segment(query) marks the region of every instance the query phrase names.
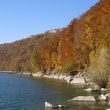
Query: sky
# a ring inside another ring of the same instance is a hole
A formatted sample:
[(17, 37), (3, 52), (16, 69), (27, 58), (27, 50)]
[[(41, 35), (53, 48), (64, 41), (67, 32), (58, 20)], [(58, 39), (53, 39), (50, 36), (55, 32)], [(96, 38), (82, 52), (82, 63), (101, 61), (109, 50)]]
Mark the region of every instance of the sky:
[(18, 40), (23, 39), (31, 35), (39, 34), (49, 30), (66, 27), (71, 21), (73, 18), (77, 18), (79, 17), (91, 7), (99, 1), (100, 0), (0, 0), (0, 44), (13, 42), (14, 41)]

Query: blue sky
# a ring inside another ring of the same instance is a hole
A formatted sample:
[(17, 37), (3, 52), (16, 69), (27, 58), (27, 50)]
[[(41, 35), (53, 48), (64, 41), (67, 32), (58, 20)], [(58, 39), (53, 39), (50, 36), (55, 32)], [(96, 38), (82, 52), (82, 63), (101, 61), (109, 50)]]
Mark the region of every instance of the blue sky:
[(50, 30), (56, 28), (60, 28), (65, 27), (69, 24), (72, 19), (78, 17), (88, 10), (92, 6), (98, 2), (100, 0), (0, 0), (0, 44), (3, 43), (13, 42), (13, 41), (25, 38), (31, 35), (42, 33), (48, 30)]

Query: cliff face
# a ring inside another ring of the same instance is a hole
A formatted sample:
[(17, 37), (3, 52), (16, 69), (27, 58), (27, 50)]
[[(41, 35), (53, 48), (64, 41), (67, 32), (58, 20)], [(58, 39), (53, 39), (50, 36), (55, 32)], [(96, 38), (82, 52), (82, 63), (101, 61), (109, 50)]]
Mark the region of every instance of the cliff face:
[[(90, 66), (97, 58), (100, 54), (102, 48), (107, 48), (105, 49), (109, 50), (110, 45), (110, 0), (100, 0), (100, 2), (98, 3), (78, 19), (73, 19), (69, 25), (65, 28), (60, 30), (52, 30), (40, 35), (35, 35), (23, 40), (18, 41), (8, 44), (6, 44), (0, 45), (0, 70), (4, 70), (23, 71), (31, 71), (35, 68), (33, 68), (32, 60), (33, 52), (34, 54), (38, 54), (41, 58), (41, 62), (37, 62), (40, 63), (42, 68), (46, 69), (50, 68), (55, 69), (61, 69), (65, 67), (68, 63), (72, 61), (75, 65), (76, 64), (78, 68), (84, 69), (86, 67)], [(108, 50), (108, 55), (110, 54)]]

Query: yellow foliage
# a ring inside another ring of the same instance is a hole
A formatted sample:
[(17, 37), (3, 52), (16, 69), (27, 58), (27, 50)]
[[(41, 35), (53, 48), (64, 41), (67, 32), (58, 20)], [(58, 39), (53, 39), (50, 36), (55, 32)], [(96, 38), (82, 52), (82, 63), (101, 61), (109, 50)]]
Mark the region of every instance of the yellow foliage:
[(89, 55), (90, 63), (90, 64), (94, 62), (96, 58), (96, 54), (95, 50), (92, 50)]

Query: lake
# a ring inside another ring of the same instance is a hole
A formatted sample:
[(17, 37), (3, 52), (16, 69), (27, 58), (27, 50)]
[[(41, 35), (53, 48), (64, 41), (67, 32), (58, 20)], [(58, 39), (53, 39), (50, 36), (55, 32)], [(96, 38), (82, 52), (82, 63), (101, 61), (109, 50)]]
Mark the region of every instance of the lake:
[(4, 73), (0, 73), (0, 110), (45, 110), (44, 103), (46, 101), (47, 101), (55, 105), (58, 104), (62, 104), (66, 105), (66, 108), (62, 110), (105, 110), (106, 108), (106, 104), (95, 103), (91, 103), (87, 102), (86, 103), (82, 102), (74, 102), (70, 103), (66, 101), (78, 95), (91, 95), (89, 94), (78, 87), (79, 86), (75, 87), (62, 81), (58, 80), (42, 78), (37, 78), (37, 79), (20, 75)]

